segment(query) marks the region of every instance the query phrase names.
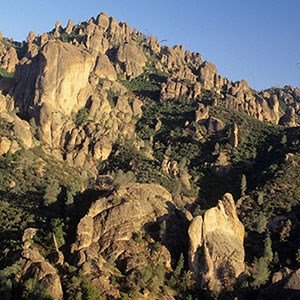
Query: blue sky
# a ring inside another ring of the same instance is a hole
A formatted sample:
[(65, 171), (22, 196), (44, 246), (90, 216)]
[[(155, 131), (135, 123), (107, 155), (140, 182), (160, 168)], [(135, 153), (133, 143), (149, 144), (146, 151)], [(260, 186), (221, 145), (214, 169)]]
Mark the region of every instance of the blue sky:
[(70, 18), (77, 22), (86, 20), (102, 11), (114, 16), (118, 21), (125, 21), (147, 35), (154, 35), (160, 40), (168, 40), (163, 43), (172, 46), (176, 44), (182, 44), (189, 50), (200, 52), (203, 58), (216, 64), (220, 74), (233, 81), (237, 80), (246, 79), (252, 87), (259, 90), (273, 86), (283, 86), (287, 84), (300, 87), (300, 61), (300, 0), (205, 0), (187, 0), (183, 1), (157, 0), (146, 1), (140, 0), (75, 0), (71, 1), (61, 0), (46, 1), (42, 0), (14, 0), (1, 3), (0, 31), (7, 37), (12, 37), (16, 40), (24, 40), (30, 30), (38, 33), (42, 33), (53, 28), (56, 20), (60, 20), (64, 26)]

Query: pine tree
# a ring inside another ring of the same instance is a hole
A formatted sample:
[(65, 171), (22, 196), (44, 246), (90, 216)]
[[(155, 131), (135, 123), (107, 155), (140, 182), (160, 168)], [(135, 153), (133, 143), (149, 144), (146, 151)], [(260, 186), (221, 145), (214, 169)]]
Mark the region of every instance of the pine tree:
[(241, 197), (244, 197), (246, 193), (247, 187), (247, 180), (245, 175), (243, 173), (241, 180)]
[(266, 258), (262, 257), (258, 259), (256, 258), (252, 266), (253, 267), (252, 272), (253, 281), (252, 283), (253, 287), (258, 287), (267, 283), (268, 279), (269, 279), (270, 273), (268, 266), (268, 264), (265, 259)]
[(270, 235), (270, 233), (268, 232), (266, 237), (264, 241), (264, 256), (263, 256), (267, 263), (270, 264), (273, 260), (272, 242)]

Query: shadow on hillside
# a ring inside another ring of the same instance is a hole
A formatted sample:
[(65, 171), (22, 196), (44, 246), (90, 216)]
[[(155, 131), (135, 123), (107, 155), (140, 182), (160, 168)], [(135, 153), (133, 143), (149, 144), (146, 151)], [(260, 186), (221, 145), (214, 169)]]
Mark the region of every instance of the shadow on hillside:
[[(300, 128), (289, 128), (285, 130), (288, 141), (287, 143), (281, 143), (282, 134), (275, 135), (271, 134), (265, 140), (257, 146), (257, 155), (255, 159), (249, 160), (242, 160), (228, 169), (228, 173), (225, 175), (219, 175), (214, 173), (211, 167), (207, 167), (203, 169), (204, 176), (200, 184), (200, 199), (202, 198), (206, 200), (209, 207), (216, 204), (217, 199), (223, 196), (224, 193), (228, 192), (232, 193), (235, 199), (240, 198), (241, 175), (245, 173), (247, 180), (247, 191), (248, 195), (252, 191), (263, 186), (274, 178), (278, 167), (286, 162), (286, 155), (289, 153), (296, 153), (300, 150), (300, 146), (294, 145), (299, 138), (300, 134)], [(212, 137), (211, 141), (204, 143), (201, 147), (207, 151), (213, 151), (214, 137)], [(207, 161), (211, 160), (211, 153), (208, 153), (199, 159), (199, 162), (207, 160)], [(273, 167), (275, 167), (273, 172)]]
[(186, 265), (188, 261), (188, 247), (189, 243), (188, 238), (188, 232), (189, 222), (186, 218), (182, 211), (178, 210), (173, 203), (169, 202), (167, 204), (168, 214), (162, 216), (158, 218), (156, 222), (149, 222), (144, 225), (145, 230), (151, 237), (155, 241), (160, 243), (167, 248), (171, 256), (171, 263), (173, 268), (176, 268), (179, 259), (181, 254), (183, 254), (185, 259)]

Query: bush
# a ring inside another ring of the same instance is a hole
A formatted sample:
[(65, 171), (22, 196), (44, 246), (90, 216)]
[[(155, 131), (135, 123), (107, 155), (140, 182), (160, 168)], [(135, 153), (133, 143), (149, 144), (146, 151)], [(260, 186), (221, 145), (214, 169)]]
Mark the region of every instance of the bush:
[(125, 172), (122, 170), (117, 170), (115, 174), (114, 175), (114, 183), (117, 188), (118, 188), (123, 185), (125, 185), (131, 182), (135, 182), (136, 180), (134, 173), (130, 171)]
[(79, 126), (86, 122), (88, 118), (89, 113), (87, 109), (85, 108), (82, 109), (78, 111), (80, 112), (78, 112), (74, 123), (75, 123), (76, 126)]
[(6, 70), (0, 67), (0, 77), (3, 77), (10, 78), (14, 77), (14, 73), (10, 73), (6, 71)]

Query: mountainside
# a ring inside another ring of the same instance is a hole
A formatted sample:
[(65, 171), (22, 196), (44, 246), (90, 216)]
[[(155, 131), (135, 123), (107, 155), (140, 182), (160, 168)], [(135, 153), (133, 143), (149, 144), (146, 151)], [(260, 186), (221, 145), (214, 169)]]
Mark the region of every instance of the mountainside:
[(64, 29), (58, 21), (52, 31), (37, 36), (31, 31), (23, 43), (0, 37), (0, 299), (273, 299), (279, 295), (288, 299), (300, 299), (300, 240), (298, 233), (300, 226), (300, 126), (300, 89), (288, 86), (257, 92), (244, 80), (233, 82), (219, 75), (216, 66), (202, 59), (201, 54), (183, 50), (183, 46), (161, 46), (155, 37), (147, 37), (126, 23), (120, 23), (103, 13), (76, 25), (71, 19)]

